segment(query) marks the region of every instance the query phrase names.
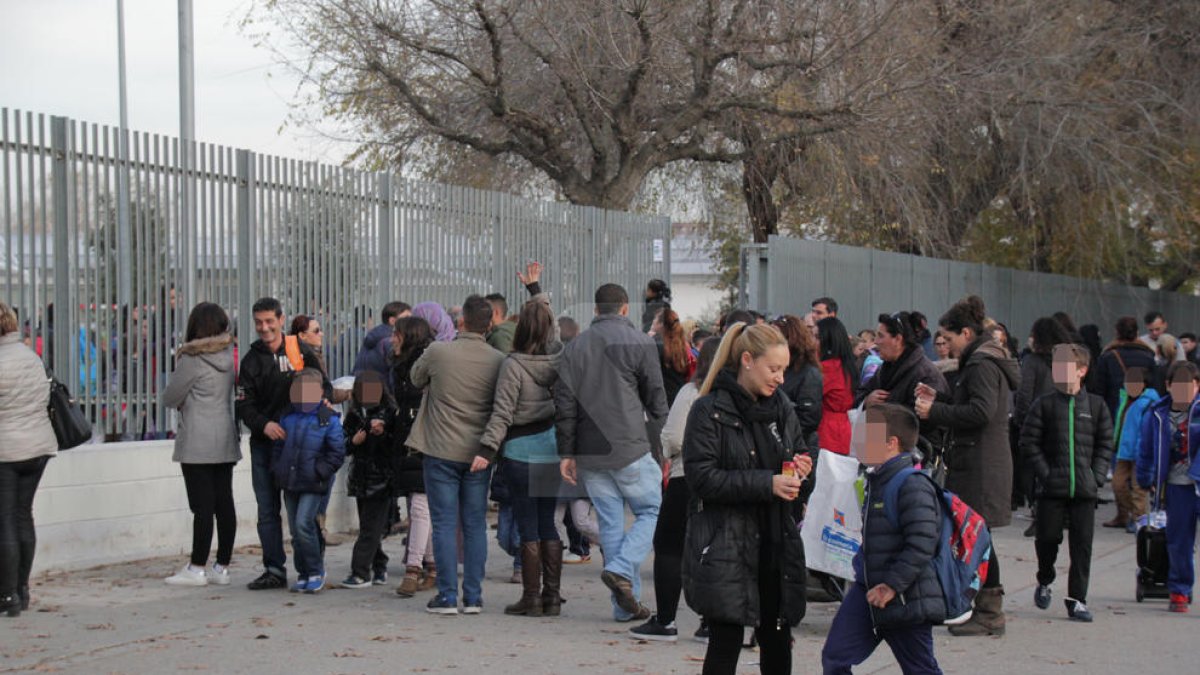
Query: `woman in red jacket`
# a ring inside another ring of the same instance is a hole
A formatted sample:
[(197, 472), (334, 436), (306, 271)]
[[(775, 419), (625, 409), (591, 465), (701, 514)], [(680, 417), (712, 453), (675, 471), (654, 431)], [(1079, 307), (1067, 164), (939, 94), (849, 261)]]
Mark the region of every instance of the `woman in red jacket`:
[(851, 440), (851, 425), (847, 414), (854, 406), (855, 393), (853, 383), (858, 381), (856, 361), (846, 328), (837, 318), (828, 317), (817, 323), (823, 381), (822, 415), (818, 430), (819, 447), (843, 455), (848, 454)]

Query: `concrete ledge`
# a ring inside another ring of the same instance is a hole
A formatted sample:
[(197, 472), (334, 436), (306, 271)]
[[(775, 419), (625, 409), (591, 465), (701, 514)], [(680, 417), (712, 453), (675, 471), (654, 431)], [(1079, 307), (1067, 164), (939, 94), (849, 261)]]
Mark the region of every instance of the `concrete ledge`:
[[(38, 539), (35, 573), (51, 570), (65, 570), (166, 555), (186, 556), (190, 549), (192, 518), (179, 465), (171, 460), (173, 441), (149, 441), (129, 443), (91, 444), (61, 453), (49, 462), (34, 501), (34, 516)], [(237, 546), (257, 543), (256, 505), (251, 484), (248, 438), (242, 438), (243, 459), (234, 470), (234, 495), (238, 516)], [(334, 488), (327, 516), (327, 529), (344, 532), (357, 527), (357, 513), (345, 490), (345, 466)]]

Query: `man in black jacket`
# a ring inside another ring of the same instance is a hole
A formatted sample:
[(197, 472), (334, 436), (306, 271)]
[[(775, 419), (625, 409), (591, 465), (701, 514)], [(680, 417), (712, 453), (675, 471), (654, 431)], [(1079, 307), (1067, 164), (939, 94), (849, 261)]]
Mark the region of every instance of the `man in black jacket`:
[(908, 408), (888, 403), (866, 409), (866, 438), (863, 462), (869, 466), (863, 520), (863, 543), (853, 562), (857, 574), (830, 628), (822, 654), (824, 673), (851, 673), (851, 667), (866, 661), (881, 641), (886, 641), (904, 672), (940, 673), (934, 653), (931, 625), (946, 620), (946, 608), (941, 585), (930, 562), (937, 551), (941, 524), (937, 494), (930, 479), (909, 474), (894, 500), (897, 513), (887, 513), (885, 494), (889, 483), (905, 469), (912, 469), (913, 461), (909, 450), (915, 446), (918, 433), (918, 419)]
[(1035, 603), (1040, 609), (1047, 609), (1051, 601), (1050, 586), (1056, 577), (1055, 567), (1065, 519), (1068, 527), (1070, 562), (1066, 603), (1068, 616), (1077, 621), (1092, 622), (1092, 615), (1085, 604), (1089, 581), (1096, 502), (1099, 487), (1104, 483), (1113, 449), (1113, 427), (1108, 408), (1101, 397), (1082, 390), (1081, 384), (1089, 366), (1090, 354), (1082, 345), (1062, 344), (1055, 347), (1052, 366), (1056, 392), (1042, 396), (1033, 403), (1022, 429), (1020, 449), (1043, 487), (1037, 505), (1035, 545), (1038, 563)]
[[(287, 342), (283, 333), (286, 324), (281, 304), (276, 298), (265, 297), (254, 303), (252, 310), (256, 333), (259, 337), (242, 358), (238, 375), (236, 410), (238, 417), (251, 432), (250, 440), (252, 479), (257, 505), (257, 528), (263, 553), (263, 574), (247, 585), (252, 590), (282, 589), (287, 587), (281, 512), (283, 500), (271, 474), (271, 458), (273, 443), (287, 437), (278, 420), (291, 406), (289, 392), (294, 372), (310, 368), (320, 372), (318, 356), (301, 341)], [(329, 384), (326, 379), (323, 384), (328, 396)]]

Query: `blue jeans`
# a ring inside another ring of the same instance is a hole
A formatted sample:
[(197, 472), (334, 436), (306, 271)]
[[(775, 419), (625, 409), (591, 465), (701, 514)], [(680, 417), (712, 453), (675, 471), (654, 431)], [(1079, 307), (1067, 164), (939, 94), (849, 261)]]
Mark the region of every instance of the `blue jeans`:
[(504, 552), (513, 558), (514, 570), (521, 568), (520, 548), (521, 540), (515, 517), (514, 509), (511, 503), (503, 503), (499, 505), (496, 539), (499, 545)]
[(304, 493), (285, 491), (283, 497), (287, 509), (289, 525), (293, 540), (294, 564), (299, 578), (306, 578), (325, 574), (319, 526), (316, 520), (323, 497), (322, 493)]
[(470, 464), (426, 456), (424, 460), (424, 478), (431, 519), (434, 556), (438, 570), (437, 581), (439, 595), (450, 601), (458, 601), (457, 565), (458, 559), (457, 532), (460, 522), (463, 534), (464, 571), (462, 588), (465, 604), (482, 603), (482, 584), (487, 556), (486, 523), (487, 500), (491, 469), (474, 473), (470, 472)]
[(822, 666), (825, 674), (850, 674), (853, 666), (861, 664), (872, 654), (881, 641), (887, 641), (904, 675), (921, 673), (938, 674), (942, 673), (935, 657), (931, 626), (927, 624), (916, 624), (875, 629), (863, 586), (852, 582), (831, 626), (822, 653)]
[(536, 464), (506, 459), (501, 466), (509, 489), (516, 526), (519, 532), (519, 542), (524, 543), (544, 541), (555, 541), (559, 539), (554, 519), (561, 476), (559, 464)]
[(252, 484), (257, 504), (257, 530), (263, 553), (263, 566), (265, 571), (286, 579), (286, 556), (283, 543), (282, 508), (281, 491), (277, 488), (271, 470), (272, 442), (252, 440), (250, 442), (252, 478)]
[(1194, 582), (1194, 567), (1197, 520), (1200, 516), (1200, 498), (1196, 497), (1195, 485), (1166, 485), (1166, 503), (1167, 521), (1166, 532), (1169, 563), (1168, 588), (1170, 593), (1186, 595), (1192, 593)]
[[(579, 474), (597, 513), (601, 543), (604, 555), (604, 569), (631, 580), (635, 598), (640, 599), (641, 581), (640, 567), (651, 551), (662, 497), (662, 471), (651, 455), (647, 455), (619, 470), (598, 470), (580, 469)], [(631, 616), (619, 608), (614, 596), (612, 602), (614, 618), (620, 621), (628, 620)], [(627, 503), (635, 519), (629, 530), (625, 531), (625, 507)]]

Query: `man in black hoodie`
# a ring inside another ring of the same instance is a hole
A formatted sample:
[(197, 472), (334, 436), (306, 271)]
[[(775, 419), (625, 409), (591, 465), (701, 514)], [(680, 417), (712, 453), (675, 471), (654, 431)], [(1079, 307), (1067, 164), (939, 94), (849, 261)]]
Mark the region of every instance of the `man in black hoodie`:
[[(250, 440), (252, 479), (258, 510), (257, 528), (263, 553), (263, 574), (247, 585), (252, 590), (286, 588), (286, 555), (284, 551), (281, 513), (282, 499), (271, 473), (272, 442), (285, 439), (286, 434), (278, 421), (291, 405), (289, 392), (294, 372), (309, 368), (321, 372), (317, 355), (302, 342), (293, 338), (285, 339), (283, 332), (286, 324), (281, 304), (276, 298), (265, 297), (254, 303), (252, 310), (256, 333), (259, 337), (242, 358), (238, 375), (236, 410), (238, 417), (251, 432)], [(325, 379), (324, 387), (329, 395), (329, 383)]]

